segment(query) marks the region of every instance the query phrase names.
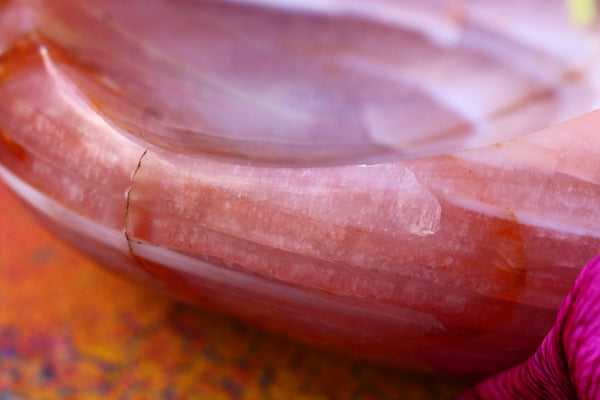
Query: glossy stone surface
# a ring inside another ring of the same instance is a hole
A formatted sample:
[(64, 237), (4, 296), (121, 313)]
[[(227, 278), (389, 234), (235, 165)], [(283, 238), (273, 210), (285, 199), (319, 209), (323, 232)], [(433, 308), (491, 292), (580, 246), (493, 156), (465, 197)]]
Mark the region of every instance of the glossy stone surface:
[(525, 362), (508, 370), (480, 382), (474, 387), (457, 398), (457, 400), (496, 399), (522, 398), (527, 399), (544, 399), (549, 398), (580, 400), (595, 399), (600, 396), (600, 388), (598, 384), (600, 372), (599, 362), (600, 356), (600, 329), (599, 307), (600, 284), (599, 280), (600, 256), (590, 262), (583, 270), (560, 308), (555, 325), (533, 356)]
[(571, 27), (561, 1), (468, 1), (460, 4), (432, 1), (321, 2), (219, 1), (11, 1), (0, 3), (0, 177), (58, 232), (114, 268), (189, 302), (212, 307), (268, 328), (364, 357), (414, 368), (430, 368), (476, 376), (504, 369), (530, 356), (553, 323), (559, 305), (582, 267), (600, 251), (600, 113), (589, 112), (599, 103), (597, 64), (600, 49), (597, 29)]

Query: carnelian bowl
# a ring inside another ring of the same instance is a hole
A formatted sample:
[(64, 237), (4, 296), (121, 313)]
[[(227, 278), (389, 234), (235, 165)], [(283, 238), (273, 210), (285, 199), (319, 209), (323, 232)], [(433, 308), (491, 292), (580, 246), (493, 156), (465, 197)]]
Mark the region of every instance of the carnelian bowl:
[(111, 269), (192, 304), (212, 308), (296, 338), (377, 361), (415, 369), (433, 369), (473, 376), (487, 375), (529, 357), (552, 326), (558, 307), (583, 266), (600, 251), (600, 114), (592, 111), (600, 99), (598, 87), (599, 33), (596, 26), (580, 27), (570, 21), (561, 1), (342, 1), (187, 1), (11, 0), (0, 3), (0, 176), (52, 229)]

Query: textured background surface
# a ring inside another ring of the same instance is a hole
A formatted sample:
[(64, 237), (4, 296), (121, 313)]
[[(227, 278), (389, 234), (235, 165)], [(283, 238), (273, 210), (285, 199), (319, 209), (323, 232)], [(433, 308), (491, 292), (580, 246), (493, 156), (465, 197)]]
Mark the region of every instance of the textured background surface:
[(266, 334), (221, 316), (205, 313), (177, 303), (109, 274), (41, 228), (0, 182), (0, 400), (27, 399), (336, 399), (362, 400), (389, 399), (449, 399), (470, 383), (446, 377), (427, 376), (379, 367), (333, 355)]

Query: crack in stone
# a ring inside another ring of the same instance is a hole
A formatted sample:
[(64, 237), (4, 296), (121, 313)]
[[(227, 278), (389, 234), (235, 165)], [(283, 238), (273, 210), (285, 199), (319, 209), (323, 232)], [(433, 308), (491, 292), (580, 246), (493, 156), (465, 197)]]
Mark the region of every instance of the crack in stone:
[(124, 228), (124, 233), (129, 251), (131, 257), (141, 264), (137, 258), (133, 253), (131, 243), (131, 239), (128, 232), (128, 223), (130, 210), (131, 194), (134, 184), (136, 176), (141, 167), (143, 159), (147, 153), (151, 149), (148, 146), (141, 155), (139, 159), (136, 167), (132, 175), (131, 184), (127, 192), (126, 207), (125, 213)]

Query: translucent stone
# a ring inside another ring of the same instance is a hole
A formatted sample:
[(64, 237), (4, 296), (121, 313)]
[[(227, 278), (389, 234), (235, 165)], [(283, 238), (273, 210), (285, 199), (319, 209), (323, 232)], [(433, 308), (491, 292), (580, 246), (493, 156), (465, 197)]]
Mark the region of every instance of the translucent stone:
[(600, 251), (600, 114), (592, 111), (599, 103), (599, 33), (596, 27), (580, 28), (570, 23), (562, 1), (470, 0), (464, 2), (384, 0), (188, 1), (8, 0), (0, 3), (0, 177), (50, 226), (110, 267), (188, 302), (215, 308), (269, 329), (371, 359), (412, 368), (435, 369), (479, 377), (503, 369), (530, 356), (551, 327), (558, 307), (583, 266)]

